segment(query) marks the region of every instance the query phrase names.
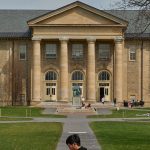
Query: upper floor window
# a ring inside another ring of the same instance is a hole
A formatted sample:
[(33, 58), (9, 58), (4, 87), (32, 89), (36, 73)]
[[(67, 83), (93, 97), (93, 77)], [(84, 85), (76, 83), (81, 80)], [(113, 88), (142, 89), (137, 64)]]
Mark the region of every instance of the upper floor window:
[(135, 47), (130, 47), (129, 54), (129, 61), (135, 61), (136, 59), (136, 51)]
[(25, 45), (20, 45), (19, 48), (19, 59), (22, 60), (26, 60), (26, 56), (27, 46)]
[(72, 44), (72, 58), (78, 58), (76, 59), (80, 58), (83, 58), (83, 44)]
[(47, 59), (52, 58), (56, 58), (57, 54), (57, 45), (55, 44), (46, 44), (45, 47), (45, 58), (49, 58)]
[(99, 54), (100, 61), (101, 60), (106, 60), (110, 59), (110, 44), (99, 44), (98, 48)]

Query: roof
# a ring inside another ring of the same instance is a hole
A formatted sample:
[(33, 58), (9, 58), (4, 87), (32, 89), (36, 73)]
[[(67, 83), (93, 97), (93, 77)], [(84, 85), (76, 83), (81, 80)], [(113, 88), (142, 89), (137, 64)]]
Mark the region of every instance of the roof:
[(38, 16), (40, 16), (48, 12), (47, 10), (0, 10), (0, 37), (31, 37), (29, 28), (27, 24), (27, 21), (34, 18)]
[[(150, 22), (149, 18), (144, 17), (144, 16), (141, 10), (107, 10), (107, 12), (112, 14), (120, 18), (127, 20), (129, 23), (128, 27), (126, 31), (126, 33), (141, 33)], [(144, 33), (150, 33), (150, 26), (147, 28), (148, 29), (144, 31)]]
[[(12, 38), (16, 37), (29, 38), (31, 37), (30, 30), (28, 26), (27, 21), (31, 20), (38, 17), (48, 13), (48, 12), (52, 12), (49, 10), (0, 10), (0, 37), (7, 38), (13, 37)], [(144, 33), (145, 34), (140, 35), (140, 34), (146, 26), (149, 20), (145, 19), (142, 15), (140, 18), (141, 19), (137, 21), (138, 16), (140, 11), (136, 10), (107, 10), (106, 12), (125, 20), (127, 20), (129, 23), (128, 27), (125, 33), (126, 37), (134, 37), (138, 35), (138, 36), (145, 37), (150, 37), (150, 27), (148, 27)]]

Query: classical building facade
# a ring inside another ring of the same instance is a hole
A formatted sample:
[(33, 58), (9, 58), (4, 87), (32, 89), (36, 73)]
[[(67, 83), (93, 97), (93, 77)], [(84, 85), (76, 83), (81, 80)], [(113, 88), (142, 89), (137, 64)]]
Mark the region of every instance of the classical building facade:
[(73, 93), (73, 87), (77, 86), (80, 87), (81, 93), (81, 97), (84, 97), (87, 102), (95, 102), (100, 101), (103, 96), (106, 101), (112, 101), (115, 97), (118, 103), (122, 104), (123, 100), (138, 99), (144, 99), (146, 105), (150, 104), (150, 46), (148, 30), (147, 28), (146, 34), (138, 34), (141, 29), (136, 29), (133, 24), (133, 20), (137, 12), (124, 11), (102, 11), (85, 4), (78, 1), (53, 11), (25, 10), (0, 10), (0, 19), (2, 23), (0, 27), (0, 104), (11, 105), (9, 104), (33, 105), (45, 101), (59, 101), (68, 102), (72, 101)]

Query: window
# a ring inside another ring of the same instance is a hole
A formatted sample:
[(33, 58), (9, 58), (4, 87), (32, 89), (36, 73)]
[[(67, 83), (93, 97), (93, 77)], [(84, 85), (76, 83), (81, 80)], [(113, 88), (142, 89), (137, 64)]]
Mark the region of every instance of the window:
[(98, 48), (99, 52), (99, 56), (100, 60), (106, 60), (110, 59), (110, 44), (99, 44)]
[(72, 75), (72, 80), (83, 80), (83, 73), (80, 71), (75, 71)]
[(46, 44), (45, 47), (45, 58), (49, 59), (50, 58), (56, 58), (57, 52), (57, 45), (55, 44)]
[(57, 74), (55, 72), (51, 71), (47, 72), (45, 76), (45, 80), (57, 80)]
[(83, 44), (72, 44), (72, 58), (78, 58), (76, 59), (80, 58), (79, 59), (83, 58)]
[(56, 83), (46, 83), (46, 86), (56, 86)]
[(131, 47), (129, 51), (129, 61), (135, 61), (136, 59), (136, 51), (135, 47)]
[(19, 50), (19, 59), (22, 60), (26, 60), (26, 45), (20, 45)]
[(106, 71), (102, 71), (104, 72), (100, 72), (99, 76), (99, 80), (110, 80), (110, 76), (108, 72)]
[(99, 86), (102, 86), (100, 87), (105, 86), (103, 87), (109, 86), (109, 83), (99, 83)]
[(73, 83), (72, 86), (83, 86), (83, 83)]

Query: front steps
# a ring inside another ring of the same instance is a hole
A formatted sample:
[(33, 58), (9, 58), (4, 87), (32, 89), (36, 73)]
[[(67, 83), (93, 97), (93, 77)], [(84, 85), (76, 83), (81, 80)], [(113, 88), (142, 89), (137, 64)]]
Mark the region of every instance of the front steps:
[(90, 115), (94, 114), (92, 115), (96, 114), (96, 112), (94, 108), (85, 108), (87, 109), (83, 108), (69, 107), (66, 107), (62, 108), (57, 108), (57, 113), (59, 114), (63, 114), (76, 113), (88, 114), (92, 114)]
[[(39, 104), (35, 106), (49, 109), (53, 109), (56, 108), (56, 112), (53, 112), (53, 114), (70, 114), (77, 113), (81, 114), (92, 115), (97, 114), (97, 113), (96, 109), (103, 108), (108, 108), (113, 107), (111, 103), (105, 103), (104, 105), (101, 103), (95, 103), (91, 104), (91, 108), (87, 108), (83, 107), (82, 108), (74, 107), (71, 102), (42, 102)], [(88, 104), (87, 102), (86, 105)]]

